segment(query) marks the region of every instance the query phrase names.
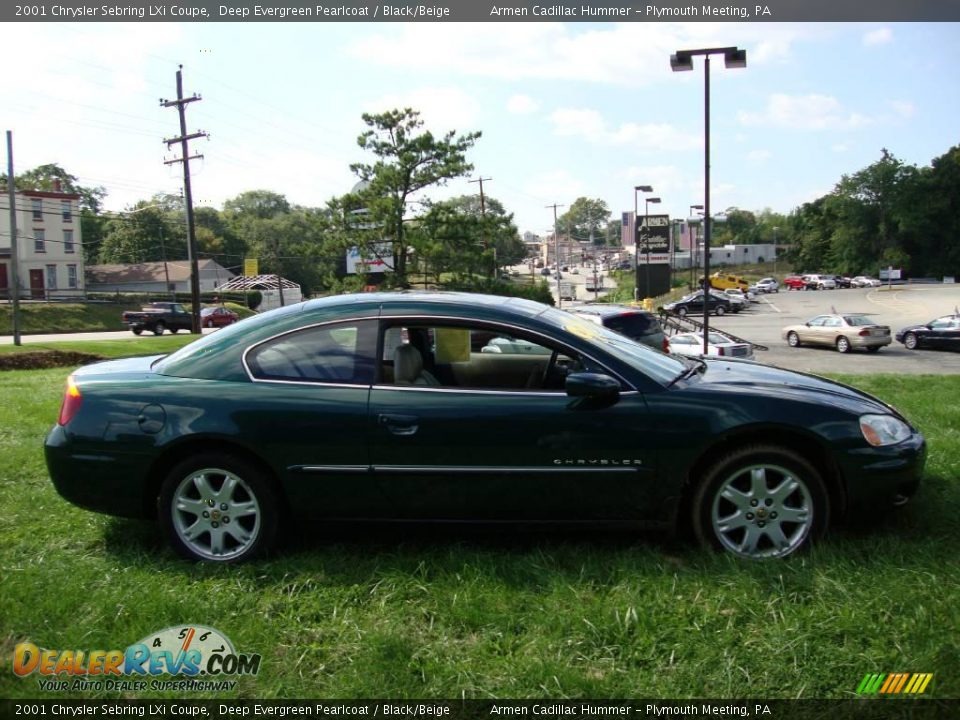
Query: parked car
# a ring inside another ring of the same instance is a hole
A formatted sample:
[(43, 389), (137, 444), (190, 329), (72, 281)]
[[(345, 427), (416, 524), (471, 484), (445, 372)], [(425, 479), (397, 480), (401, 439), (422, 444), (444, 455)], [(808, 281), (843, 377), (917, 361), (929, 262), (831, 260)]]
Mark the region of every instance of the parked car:
[(206, 328), (227, 326), (239, 320), (238, 314), (224, 307), (208, 307), (201, 309), (201, 325)]
[(837, 285), (832, 276), (815, 274), (802, 275), (806, 290), (815, 290), (836, 289)]
[[(749, 343), (743, 343), (737, 342), (718, 332), (710, 331), (708, 335), (708, 355), (715, 356), (730, 357), (754, 360), (753, 346)], [(671, 353), (694, 356), (699, 356), (703, 354), (703, 333), (689, 332), (674, 335), (669, 338)]]
[(952, 314), (937, 318), (925, 324), (911, 326), (898, 331), (895, 336), (896, 340), (911, 350), (931, 348), (960, 351), (960, 314)]
[(620, 305), (594, 304), (580, 306), (571, 310), (572, 314), (608, 328), (631, 339), (660, 351), (669, 352), (669, 343), (657, 316), (653, 313), (638, 308)]
[(757, 302), (757, 295), (749, 290), (745, 292), (739, 289), (731, 289), (733, 288), (722, 291), (726, 296), (742, 302), (748, 308), (750, 302)]
[(870, 287), (878, 287), (882, 284), (880, 280), (867, 276), (856, 276), (851, 279), (851, 287), (857, 288)]
[[(735, 288), (745, 290), (749, 288), (749, 283), (741, 277), (721, 272), (716, 272), (710, 275), (710, 283), (712, 287), (721, 290), (725, 290), (729, 288)], [(700, 281), (702, 287), (703, 278)]]
[[(171, 546), (187, 559), (221, 563), (247, 560), (270, 550), (280, 529), (303, 517), (312, 529), (340, 521), (565, 522), (670, 529), (689, 526), (701, 544), (747, 558), (787, 557), (817, 540), (840, 515), (904, 503), (918, 488), (926, 456), (925, 438), (896, 409), (860, 390), (810, 375), (722, 358), (688, 358), (656, 352), (598, 324), (529, 300), (469, 294), (403, 292), (335, 296), (279, 308), (212, 333), (170, 355), (114, 360), (83, 366), (69, 376), (59, 417), (45, 440), (45, 460), (55, 488), (66, 500), (87, 509), (125, 517), (155, 517)], [(472, 352), (474, 331), (538, 344), (550, 353), (525, 355)]]
[[(689, 314), (704, 313), (704, 291), (697, 291), (664, 306), (664, 311), (683, 317)], [(707, 305), (710, 313), (721, 316), (729, 312), (734, 312), (732, 299), (712, 291), (707, 301)]]
[(547, 267), (543, 267), (540, 271), (540, 275), (543, 276), (551, 276), (551, 269)]
[(711, 288), (710, 293), (724, 299), (728, 300), (731, 304), (731, 308), (734, 313), (737, 313), (748, 308), (749, 306), (749, 302), (743, 294), (735, 295), (729, 294), (726, 290), (722, 291)]
[(851, 277), (843, 275), (838, 275), (833, 277), (838, 288), (845, 289), (851, 288)]
[(779, 293), (779, 284), (777, 280), (771, 277), (767, 277), (756, 282), (750, 289), (760, 292), (767, 293)]
[(891, 335), (889, 326), (878, 325), (866, 314), (838, 314), (820, 315), (801, 325), (793, 325), (783, 328), (782, 335), (789, 345), (795, 348), (805, 344), (810, 345), (823, 345), (835, 347), (837, 351), (844, 353), (860, 348), (874, 352), (891, 343)]
[(186, 310), (183, 304), (176, 302), (153, 302), (138, 311), (126, 311), (122, 313), (122, 320), (131, 330), (136, 335), (140, 335), (145, 330), (150, 331), (157, 335), (162, 335), (167, 328), (174, 334), (181, 330), (193, 330), (193, 321), (192, 314)]
[(784, 284), (788, 290), (806, 290), (806, 283), (802, 276), (788, 276), (784, 278)]

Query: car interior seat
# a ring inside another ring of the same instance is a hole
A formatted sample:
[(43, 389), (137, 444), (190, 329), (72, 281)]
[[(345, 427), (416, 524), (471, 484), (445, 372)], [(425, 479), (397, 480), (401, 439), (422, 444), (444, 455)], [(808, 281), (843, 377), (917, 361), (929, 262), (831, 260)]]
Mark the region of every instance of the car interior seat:
[(423, 359), (421, 353), (412, 344), (401, 344), (394, 350), (394, 383), (398, 385), (412, 385), (434, 387), (439, 387), (440, 383), (436, 378), (423, 368)]

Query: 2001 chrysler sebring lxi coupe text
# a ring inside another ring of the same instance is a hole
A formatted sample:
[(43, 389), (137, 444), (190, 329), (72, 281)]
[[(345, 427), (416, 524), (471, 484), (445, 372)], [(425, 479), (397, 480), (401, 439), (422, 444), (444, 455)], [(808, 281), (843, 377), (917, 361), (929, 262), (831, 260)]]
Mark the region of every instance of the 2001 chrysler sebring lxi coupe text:
[[(467, 294), (400, 293), (339, 296), (282, 308), (225, 328), (168, 356), (109, 361), (80, 368), (69, 378), (59, 420), (46, 439), (47, 462), (55, 486), (65, 498), (82, 507), (120, 516), (157, 516), (172, 547), (189, 559), (243, 561), (271, 547), (279, 525), (300, 512), (311, 520), (418, 520), (606, 523), (692, 529), (700, 543), (751, 558), (788, 555), (823, 534), (830, 520), (874, 504), (899, 504), (916, 491), (925, 458), (925, 440), (895, 409), (864, 393), (824, 379), (746, 361), (671, 357), (566, 312), (525, 300)], [(514, 344), (542, 349), (537, 352), (503, 352)]]

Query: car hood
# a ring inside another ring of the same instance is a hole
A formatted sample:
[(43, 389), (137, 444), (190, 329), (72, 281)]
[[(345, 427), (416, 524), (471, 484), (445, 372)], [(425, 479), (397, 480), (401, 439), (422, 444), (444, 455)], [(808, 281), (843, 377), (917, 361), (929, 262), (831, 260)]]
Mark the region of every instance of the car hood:
[(707, 368), (705, 372), (699, 374), (701, 387), (715, 389), (719, 392), (729, 390), (748, 392), (780, 398), (787, 398), (844, 408), (855, 413), (892, 413), (901, 418), (900, 413), (890, 406), (875, 397), (847, 385), (814, 375), (783, 369), (750, 361), (704, 358)]

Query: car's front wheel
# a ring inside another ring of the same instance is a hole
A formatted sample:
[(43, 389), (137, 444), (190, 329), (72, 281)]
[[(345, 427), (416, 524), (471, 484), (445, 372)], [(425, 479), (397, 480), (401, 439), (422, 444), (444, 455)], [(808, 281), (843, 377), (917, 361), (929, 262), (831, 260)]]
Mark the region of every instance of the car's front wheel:
[(837, 351), (841, 353), (847, 353), (850, 351), (851, 347), (849, 340), (844, 336), (841, 336), (836, 339), (836, 343), (835, 343)]
[(169, 472), (162, 486), (159, 501), (159, 513), (161, 526), (167, 539), (176, 552), (187, 559), (224, 563), (241, 562), (265, 553), (272, 545), (277, 530), (278, 512), (277, 500), (266, 477), (249, 463), (219, 453), (209, 453), (195, 456), (180, 463)]
[(798, 334), (792, 331), (788, 333), (787, 338), (788, 345), (793, 348), (799, 347), (801, 344)]
[(719, 459), (706, 473), (694, 496), (692, 511), (693, 530), (701, 544), (727, 551), (744, 558), (757, 559), (787, 556), (819, 539), (827, 529), (829, 515), (829, 504), (826, 490), (818, 471), (799, 455), (790, 450), (773, 446), (751, 446), (737, 450)]
[(721, 316), (725, 314), (725, 308), (722, 306), (718, 306), (715, 311), (716, 316)]
[(916, 334), (911, 332), (906, 334), (904, 338), (904, 345), (907, 349), (911, 350), (915, 350), (918, 348), (919, 344), (918, 338)]
[(133, 333), (133, 334), (138, 336), (142, 334), (143, 330), (142, 328), (130, 328)]
[(687, 313), (687, 309), (684, 307), (679, 307), (676, 312), (679, 317), (683, 318), (685, 317)]

